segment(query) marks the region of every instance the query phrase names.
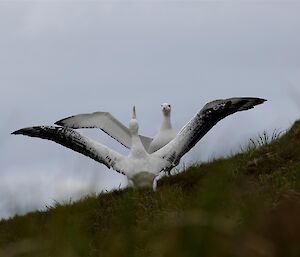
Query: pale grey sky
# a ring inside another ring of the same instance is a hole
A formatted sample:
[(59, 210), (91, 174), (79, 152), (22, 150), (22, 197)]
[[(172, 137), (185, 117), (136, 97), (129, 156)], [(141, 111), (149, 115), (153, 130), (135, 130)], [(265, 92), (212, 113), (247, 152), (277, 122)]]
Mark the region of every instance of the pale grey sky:
[[(234, 152), (251, 137), (264, 130), (287, 129), (300, 115), (300, 1), (240, 1), (236, 0), (210, 1), (145, 1), (0, 1), (0, 121), (0, 218), (44, 207), (56, 200), (76, 199), (83, 194), (125, 185), (124, 178), (87, 158), (51, 142), (25, 137), (10, 136), (10, 132), (23, 127), (34, 125), (50, 124), (63, 117), (78, 113), (98, 111), (109, 111), (124, 123), (128, 124), (132, 104), (136, 105), (142, 134), (154, 135), (161, 122), (160, 104), (167, 101), (173, 105), (172, 121), (178, 130), (207, 102), (215, 99), (236, 96), (256, 96), (268, 99), (267, 103), (253, 110), (235, 115), (219, 123), (184, 159), (187, 164)], [(97, 138), (101, 142), (123, 153), (127, 151), (105, 135), (97, 131), (90, 132), (86, 130), (82, 132)]]

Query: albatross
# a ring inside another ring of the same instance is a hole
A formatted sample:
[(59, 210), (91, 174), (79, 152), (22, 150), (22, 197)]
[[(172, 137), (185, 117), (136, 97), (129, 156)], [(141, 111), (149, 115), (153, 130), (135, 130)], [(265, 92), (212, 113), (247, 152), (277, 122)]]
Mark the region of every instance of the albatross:
[[(92, 113), (79, 114), (62, 119), (54, 123), (57, 125), (74, 129), (87, 128), (98, 128), (113, 138), (124, 146), (130, 149), (132, 144), (131, 139), (130, 129), (123, 124), (110, 113), (108, 112), (96, 112)], [(172, 128), (171, 121), (171, 105), (168, 103), (162, 103), (161, 106), (161, 110), (163, 115), (163, 119), (161, 127), (156, 136), (152, 138), (150, 137), (140, 135), (140, 138), (143, 145), (148, 153), (152, 153), (163, 147), (173, 139), (174, 139), (176, 135), (176, 131)]]
[(100, 163), (128, 177), (129, 184), (138, 187), (153, 186), (155, 177), (162, 172), (168, 172), (179, 164), (181, 158), (194, 147), (199, 140), (217, 123), (224, 118), (234, 113), (247, 110), (266, 101), (266, 99), (243, 97), (232, 98), (221, 100), (216, 100), (206, 104), (202, 109), (198, 111), (190, 121), (183, 127), (173, 140), (160, 149), (150, 154), (146, 150), (138, 134), (139, 126), (136, 116), (135, 106), (129, 125), (129, 129), (131, 138), (131, 148), (128, 156), (124, 156), (117, 152), (102, 144), (80, 134), (74, 130), (68, 127), (46, 126), (39, 126), (24, 128), (13, 132), (14, 135), (23, 135), (50, 140), (62, 145), (91, 158)]

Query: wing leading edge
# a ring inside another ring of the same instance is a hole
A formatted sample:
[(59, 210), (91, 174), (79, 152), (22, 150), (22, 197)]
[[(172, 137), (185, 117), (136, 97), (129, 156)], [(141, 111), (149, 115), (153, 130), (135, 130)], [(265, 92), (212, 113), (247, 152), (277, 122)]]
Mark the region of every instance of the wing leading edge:
[[(75, 129), (82, 128), (98, 128), (116, 140), (120, 143), (127, 148), (131, 149), (131, 135), (129, 129), (124, 125), (121, 122), (108, 112), (94, 112), (94, 113), (74, 115), (55, 122), (56, 125), (58, 125)], [(140, 135), (141, 140), (146, 150), (148, 150), (150, 144), (153, 139), (148, 137), (142, 136)]]

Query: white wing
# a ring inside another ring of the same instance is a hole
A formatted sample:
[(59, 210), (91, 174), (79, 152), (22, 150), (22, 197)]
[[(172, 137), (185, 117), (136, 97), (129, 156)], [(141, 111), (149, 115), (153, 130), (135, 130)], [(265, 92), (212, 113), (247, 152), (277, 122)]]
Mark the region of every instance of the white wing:
[(231, 98), (229, 99), (221, 100), (217, 100), (209, 103), (204, 106), (182, 129), (175, 138), (168, 144), (153, 154), (153, 155), (161, 158), (167, 161), (170, 165), (165, 169), (168, 169), (177, 166), (182, 156), (188, 152), (215, 124), (224, 118), (233, 113), (250, 109), (257, 105), (261, 104), (267, 100), (256, 98)]
[(99, 143), (80, 134), (73, 130), (69, 128), (49, 126), (38, 126), (34, 127), (24, 128), (11, 133), (17, 135), (21, 134), (27, 136), (50, 140), (55, 142), (75, 151), (91, 158), (98, 162), (103, 164), (107, 166), (108, 168), (112, 168), (118, 172), (123, 173), (120, 169), (117, 168), (119, 163), (124, 157), (118, 153)]
[[(95, 112), (88, 114), (81, 114), (65, 118), (56, 122), (55, 124), (66, 127), (69, 127), (74, 129), (83, 128), (98, 128), (100, 129), (113, 138), (126, 147), (130, 149), (131, 147), (131, 135), (129, 129), (113, 116), (107, 112)], [(142, 142), (146, 150), (148, 149), (151, 142), (152, 138), (147, 137), (143, 136), (140, 136)]]

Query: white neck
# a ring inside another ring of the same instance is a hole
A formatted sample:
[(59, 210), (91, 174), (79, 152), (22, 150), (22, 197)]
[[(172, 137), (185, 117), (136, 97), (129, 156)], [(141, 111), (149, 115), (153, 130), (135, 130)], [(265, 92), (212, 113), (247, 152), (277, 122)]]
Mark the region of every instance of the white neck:
[(171, 121), (170, 117), (170, 113), (168, 114), (164, 114), (163, 117), (163, 122), (161, 128), (162, 129), (172, 129)]
[(147, 153), (140, 139), (140, 137), (139, 135), (134, 133), (134, 134), (131, 135), (131, 144), (130, 155), (134, 157), (144, 157), (148, 154)]

